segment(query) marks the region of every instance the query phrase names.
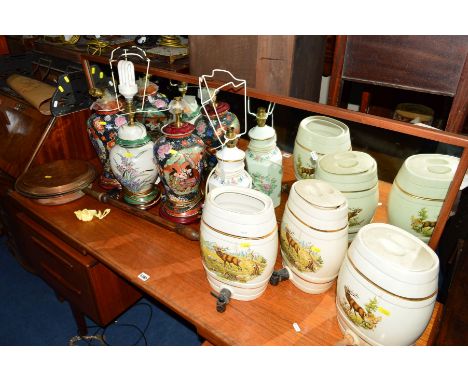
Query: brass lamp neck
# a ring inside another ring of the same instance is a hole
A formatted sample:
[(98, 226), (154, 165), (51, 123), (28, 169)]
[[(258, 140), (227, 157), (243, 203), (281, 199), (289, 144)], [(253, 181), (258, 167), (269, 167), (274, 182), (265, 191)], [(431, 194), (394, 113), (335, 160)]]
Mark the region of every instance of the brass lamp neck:
[(228, 140), (226, 144), (227, 147), (232, 148), (236, 147), (237, 143), (236, 134), (234, 130), (234, 127), (230, 126), (227, 131), (226, 136), (226, 137)]
[(94, 88), (89, 89), (89, 93), (92, 97), (99, 98), (103, 97), (104, 94), (104, 90), (100, 88), (96, 88), (92, 87)]
[(129, 125), (134, 125), (134, 121), (135, 107), (134, 109), (133, 99), (126, 99), (125, 110), (125, 111), (128, 116), (129, 120)]
[(266, 121), (268, 117), (266, 111), (266, 109), (262, 107), (258, 107), (256, 117), (257, 121), (257, 125), (260, 127), (264, 127), (266, 123)]

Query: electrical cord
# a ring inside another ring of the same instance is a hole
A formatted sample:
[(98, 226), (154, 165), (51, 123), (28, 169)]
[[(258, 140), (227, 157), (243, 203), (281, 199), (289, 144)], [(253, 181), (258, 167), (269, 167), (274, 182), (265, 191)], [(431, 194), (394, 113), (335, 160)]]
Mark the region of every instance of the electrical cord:
[(78, 335), (73, 337), (69, 340), (69, 345), (72, 346), (77, 342), (81, 340), (85, 342), (89, 346), (93, 346), (91, 341), (96, 340), (107, 346), (111, 346), (113, 345), (106, 340), (106, 333), (109, 328), (116, 327), (132, 327), (138, 331), (140, 335), (138, 338), (131, 346), (136, 346), (143, 338), (144, 342), (144, 346), (148, 346), (147, 338), (145, 334), (152, 320), (153, 312), (152, 306), (147, 303), (143, 302), (135, 305), (135, 306), (146, 306), (149, 310), (148, 319), (145, 326), (143, 330), (136, 325), (127, 323), (120, 324), (117, 320), (111, 324), (105, 327), (101, 327), (97, 325), (93, 325), (87, 326), (87, 330), (96, 328), (96, 330), (92, 335), (88, 336), (82, 336)]

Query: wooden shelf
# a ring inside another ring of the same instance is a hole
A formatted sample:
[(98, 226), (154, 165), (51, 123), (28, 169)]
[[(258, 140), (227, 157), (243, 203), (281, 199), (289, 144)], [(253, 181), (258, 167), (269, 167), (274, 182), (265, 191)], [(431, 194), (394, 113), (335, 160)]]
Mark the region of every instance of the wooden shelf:
[[(199, 242), (188, 241), (173, 233), (114, 208), (106, 218), (85, 223), (77, 220), (73, 212), (83, 208), (101, 210), (108, 207), (87, 196), (68, 204), (53, 207), (40, 205), (14, 192), (10, 196), (27, 209), (40, 224), (81, 253), (85, 252), (194, 325), (201, 336), (213, 345), (333, 345), (342, 338), (336, 317), (335, 296), (335, 287), (320, 295), (310, 295), (299, 290), (290, 282), (284, 282), (276, 287), (269, 285), (261, 298), (247, 302), (232, 300), (223, 314), (216, 312), (214, 299), (210, 294), (210, 289), (201, 260)], [(391, 184), (380, 181), (380, 200), (382, 204), (377, 210), (375, 221), (386, 222), (386, 198)], [(438, 303), (430, 323), (417, 345), (429, 344), (433, 326), (440, 311)], [(291, 156), (284, 158), (284, 182), (291, 184), (294, 180)], [(284, 193), (282, 205), (276, 209), (277, 219), (281, 219), (287, 195)], [(151, 277), (145, 283), (137, 277), (143, 271)], [(301, 332), (297, 333), (292, 326), (294, 322), (299, 324)], [(281, 267), (280, 253), (276, 265), (277, 269)], [(156, 206), (150, 212), (155, 213), (159, 212)]]

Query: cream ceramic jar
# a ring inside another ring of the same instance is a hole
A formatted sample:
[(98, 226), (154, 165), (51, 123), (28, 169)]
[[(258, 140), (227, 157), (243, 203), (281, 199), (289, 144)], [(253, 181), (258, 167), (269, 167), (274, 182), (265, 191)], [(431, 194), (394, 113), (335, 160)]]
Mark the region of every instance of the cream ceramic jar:
[(217, 292), (224, 288), (229, 289), (232, 298), (240, 300), (252, 300), (259, 297), (265, 290), (274, 267), (278, 249), (278, 240), (277, 223), (271, 198), (256, 190), (237, 187), (227, 186), (213, 190), (207, 195), (203, 209), (200, 230), (200, 241), (202, 261), (211, 287)]
[(318, 294), (324, 292), (330, 288), (336, 278), (348, 246), (348, 206), (346, 198), (337, 190), (323, 180), (309, 179), (295, 182), (291, 188), (288, 200), (286, 204), (281, 224), (280, 241), (283, 266), (287, 268), (289, 273), (289, 278), (294, 285), (306, 293)]
[(417, 154), (406, 159), (394, 180), (388, 199), (388, 222), (413, 234), (426, 243), (430, 240), (449, 186), (458, 167), (459, 159), (453, 156), (438, 154)]
[(430, 320), (435, 305), (438, 281), (439, 261), (433, 250), (420, 240), (400, 228), (380, 223), (372, 223), (362, 228), (351, 245), (339, 273), (337, 284), (336, 304), (339, 324), (343, 333), (350, 332), (359, 344), (382, 345), (412, 345), (421, 336)]
[(295, 175), (297, 180), (313, 178), (315, 173), (317, 161), (322, 155), (339, 152), (343, 152), (351, 150), (351, 144), (349, 130), (348, 126), (337, 120), (323, 116), (313, 116), (303, 119), (300, 123), (296, 137), (293, 153)]
[(348, 236), (349, 241), (353, 240), (357, 232), (365, 225), (371, 222), (378, 204), (379, 196), (377, 168), (377, 162), (368, 154), (363, 152), (354, 151), (324, 155), (317, 163), (316, 178), (327, 182), (342, 193), (346, 198), (348, 202), (348, 223), (349, 227)]
[(219, 187), (230, 186), (236, 186), (246, 188), (252, 188), (252, 179), (249, 173), (245, 169), (245, 152), (234, 145), (233, 147), (226, 146), (216, 152), (217, 163), (214, 169), (207, 179), (207, 184), (208, 192)]

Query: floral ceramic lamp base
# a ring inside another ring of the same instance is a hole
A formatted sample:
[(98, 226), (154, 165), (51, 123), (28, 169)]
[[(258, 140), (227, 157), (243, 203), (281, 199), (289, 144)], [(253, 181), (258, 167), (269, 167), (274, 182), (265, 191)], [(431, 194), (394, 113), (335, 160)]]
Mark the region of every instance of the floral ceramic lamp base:
[(147, 192), (134, 193), (124, 188), (124, 200), (129, 204), (139, 209), (146, 210), (158, 203), (161, 197), (161, 194), (158, 188), (153, 186), (150, 190), (146, 191)]
[(178, 212), (170, 208), (169, 203), (164, 203), (161, 207), (159, 211), (161, 217), (165, 218), (174, 223), (187, 224), (193, 223), (199, 220), (201, 216), (202, 210), (202, 200), (200, 200), (194, 207), (189, 210), (182, 212)]

